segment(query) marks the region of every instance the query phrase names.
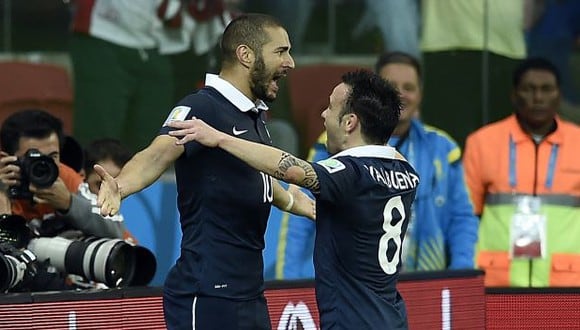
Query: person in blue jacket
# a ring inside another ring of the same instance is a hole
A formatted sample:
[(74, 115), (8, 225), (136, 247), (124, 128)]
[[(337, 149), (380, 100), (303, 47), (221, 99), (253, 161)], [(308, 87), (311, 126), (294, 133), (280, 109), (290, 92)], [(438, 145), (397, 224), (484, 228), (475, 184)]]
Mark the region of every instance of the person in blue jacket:
[[(420, 64), (413, 56), (400, 52), (391, 52), (380, 55), (375, 66), (376, 72), (396, 86), (401, 94), (404, 106), (399, 123), (388, 143), (402, 153), (417, 170), (422, 183), (419, 187), (413, 207), (409, 228), (405, 237), (403, 249), (403, 272), (454, 269), (474, 269), (474, 250), (477, 237), (478, 220), (473, 211), (473, 207), (466, 187), (460, 149), (456, 142), (443, 131), (425, 124), (418, 118), (422, 92), (422, 78)], [(315, 224), (310, 220), (290, 215), (289, 219), (281, 223), (278, 239), (275, 279), (283, 279), (310, 278), (314, 276), (312, 260)], [(312, 148), (308, 160), (313, 162), (330, 157), (325, 148), (326, 136), (324, 132)]]

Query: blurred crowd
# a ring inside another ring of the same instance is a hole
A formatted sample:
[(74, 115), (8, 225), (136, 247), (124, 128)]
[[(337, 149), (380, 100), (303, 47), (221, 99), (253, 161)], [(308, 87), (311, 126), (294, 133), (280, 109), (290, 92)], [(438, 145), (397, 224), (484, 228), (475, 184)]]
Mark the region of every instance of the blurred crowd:
[[(176, 102), (202, 85), (204, 71), (217, 72), (219, 39), (228, 23), (241, 12), (262, 11), (276, 16), (287, 27), (293, 52), (306, 58), (317, 51), (313, 29), (323, 30), (334, 22), (335, 38), (354, 44), (374, 33), (371, 63), (348, 63), (375, 71), (398, 89), (405, 105), (399, 124), (389, 143), (405, 156), (418, 172), (421, 178), (403, 251), (403, 272), (475, 269), (486, 270), (486, 286), (521, 287), (580, 286), (580, 221), (580, 157), (573, 146), (580, 144), (580, 90), (578, 83), (580, 47), (580, 0), (342, 0), (338, 1), (292, 0), (264, 1), (236, 0), (72, 0), (67, 4), (71, 19), (68, 41), (74, 90), (73, 131), (66, 137), (58, 120), (43, 111), (27, 109), (1, 125), (2, 153), (0, 160), (1, 187), (6, 192), (17, 183), (15, 162), (33, 148), (53, 158), (60, 170), (68, 175), (33, 193), (37, 199), (14, 203), (14, 196), (0, 200), (5, 214), (18, 214), (30, 221), (56, 217), (63, 221), (57, 231), (78, 230), (86, 235), (138, 242), (124, 225), (122, 217), (102, 217), (94, 211), (100, 178), (91, 171), (94, 164), (106, 166), (109, 173), (118, 173), (133, 153), (149, 144)], [(315, 224), (307, 219), (274, 210), (270, 216), (264, 263), (266, 279), (313, 278), (312, 258)], [(326, 136), (321, 130), (317, 141), (309, 141), (310, 150), (301, 150), (293, 120), (293, 99), (281, 100), (269, 114), (273, 143), (295, 154), (305, 153), (313, 163), (331, 156), (325, 148)], [(69, 288), (96, 281), (70, 278), (67, 271), (46, 267), (33, 289)], [(357, 8), (356, 21), (340, 20), (340, 8)], [(40, 132), (24, 123), (53, 123)], [(78, 147), (82, 160), (64, 152)], [(38, 210), (38, 203), (49, 203), (49, 208)], [(58, 274), (59, 284), (54, 283), (53, 274)], [(61, 150), (67, 140), (73, 145)], [(296, 71), (303, 65), (296, 60)], [(39, 237), (54, 237), (53, 232)], [(320, 91), (325, 98), (329, 91)]]

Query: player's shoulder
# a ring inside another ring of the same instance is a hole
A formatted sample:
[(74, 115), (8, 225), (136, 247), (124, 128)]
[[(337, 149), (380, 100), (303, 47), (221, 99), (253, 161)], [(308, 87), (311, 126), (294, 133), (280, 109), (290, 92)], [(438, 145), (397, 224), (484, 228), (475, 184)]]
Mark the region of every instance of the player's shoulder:
[(219, 97), (219, 93), (212, 91), (210, 87), (205, 87), (197, 91), (182, 98), (171, 110), (166, 122), (172, 120), (185, 120), (194, 117), (204, 119), (206, 120), (212, 117), (215, 113), (215, 108), (218, 107), (220, 102)]
[(347, 169), (347, 166), (349, 166), (349, 162), (347, 157), (337, 157), (339, 158), (331, 157), (333, 158), (328, 158), (317, 161), (313, 163), (318, 165), (325, 170), (330, 174), (342, 171)]
[(188, 106), (208, 104), (222, 101), (224, 97), (220, 98), (221, 94), (213, 88), (209, 87), (204, 87), (192, 93), (187, 95), (181, 99), (178, 103), (178, 105)]

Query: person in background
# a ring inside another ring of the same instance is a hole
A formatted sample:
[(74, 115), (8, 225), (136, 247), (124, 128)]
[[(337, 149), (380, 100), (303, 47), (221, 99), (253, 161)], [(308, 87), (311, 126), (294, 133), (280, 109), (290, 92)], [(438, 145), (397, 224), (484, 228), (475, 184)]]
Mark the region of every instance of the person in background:
[(260, 14), (246, 14), (237, 17), (226, 27), (221, 41), (222, 65), (219, 75), (207, 74), (205, 87), (181, 100), (169, 114), (158, 135), (149, 146), (135, 155), (114, 179), (102, 166), (96, 165), (95, 170), (102, 179), (98, 198), (102, 214), (109, 215), (118, 213), (122, 199), (152, 184), (174, 162), (178, 196), (178, 206), (182, 231), (181, 255), (169, 273), (165, 282), (163, 299), (165, 319), (168, 329), (269, 329), (271, 324), (264, 294), (262, 251), (264, 247), (264, 234), (271, 205), (314, 218), (313, 202), (297, 190), (287, 191), (267, 174), (253, 169), (234, 157), (220, 150), (206, 148), (198, 143), (176, 145), (177, 138), (170, 136), (169, 122), (195, 117), (203, 119), (227, 133), (255, 142), (271, 144), (265, 121), (266, 102), (275, 101), (279, 89), (278, 82), (295, 66), (290, 51), (291, 45), (287, 32), (275, 18)]
[[(96, 206), (97, 196), (101, 179), (95, 172), (93, 167), (96, 163), (102, 166), (114, 176), (116, 176), (127, 161), (132, 157), (133, 153), (124, 146), (119, 140), (111, 138), (104, 138), (91, 141), (85, 149), (72, 136), (64, 136), (64, 145), (61, 151), (60, 161), (80, 174), (84, 181), (78, 190)], [(125, 241), (132, 244), (136, 244), (137, 240), (127, 229), (123, 235)], [(120, 213), (110, 217), (110, 220), (124, 222), (124, 218)]]
[(281, 21), (288, 30), (290, 35), (293, 37), (293, 48), (296, 52), (303, 53), (304, 51), (304, 42), (305, 36), (308, 30), (309, 22), (316, 5), (316, 1), (312, 0), (279, 0), (277, 1), (263, 1), (266, 12), (270, 13)]
[[(97, 196), (101, 182), (101, 178), (94, 170), (94, 165), (98, 164), (104, 168), (109, 173), (113, 176), (117, 176), (123, 167), (131, 158), (134, 154), (118, 140), (111, 138), (103, 138), (92, 141), (85, 147), (84, 154), (83, 176), (86, 184), (85, 188), (85, 192), (96, 205)], [(137, 240), (127, 229), (123, 236), (124, 240), (132, 244), (136, 244)], [(109, 217), (117, 221), (124, 222), (124, 217), (120, 213)]]
[[(17, 112), (6, 119), (0, 129), (1, 152), (0, 159), (0, 212), (4, 214), (12, 214), (20, 216), (25, 220), (35, 237), (50, 237), (78, 232), (85, 236), (94, 236), (104, 238), (122, 238), (126, 230), (124, 223), (100, 215), (98, 210), (84, 192), (82, 175), (60, 162), (61, 146), (63, 142), (62, 121), (43, 110), (30, 109)], [(35, 159), (47, 156), (54, 162), (58, 177), (52, 184), (40, 187), (28, 182), (31, 174), (25, 174), (23, 165), (27, 155), (34, 155)], [(56, 290), (72, 288), (65, 282), (66, 274), (49, 273), (36, 277), (30, 288), (34, 291)]]
[(477, 266), (485, 271), (485, 285), (499, 287), (528, 287), (579, 286), (580, 243), (576, 238), (580, 233), (580, 155), (576, 150), (580, 144), (580, 127), (559, 118), (557, 111), (561, 97), (559, 72), (552, 63), (542, 58), (530, 58), (522, 61), (513, 73), (511, 99), (515, 112), (508, 117), (485, 126), (470, 134), (466, 142), (464, 161), (467, 181), (475, 207), (476, 214), (480, 216), (479, 239), (477, 246)]
[(420, 44), (419, 39), (420, 34), (419, 31), (421, 25), (419, 8), (420, 4), (420, 0), (409, 0), (405, 1), (393, 0), (365, 0), (365, 7), (363, 15), (356, 27), (353, 29), (352, 38), (358, 38), (368, 32), (368, 30), (376, 26), (380, 32), (383, 43), (383, 49), (390, 51), (398, 51), (407, 53), (418, 59), (421, 58)]
[(133, 155), (133, 153), (121, 143), (118, 139), (108, 138), (93, 140), (85, 148), (85, 157), (84, 170), (85, 180), (89, 187), (90, 192), (96, 195), (98, 193), (101, 182), (100, 176), (94, 171), (94, 165), (98, 164), (102, 167), (115, 178), (120, 172), (122, 167), (130, 160)]
[[(403, 250), (403, 271), (429, 271), (451, 269), (474, 269), (474, 251), (477, 238), (478, 221), (468, 194), (465, 182), (460, 148), (445, 132), (425, 124), (418, 118), (422, 97), (422, 71), (417, 59), (408, 54), (400, 52), (388, 52), (379, 57), (375, 65), (375, 72), (393, 84), (400, 92), (404, 107), (398, 124), (388, 142), (405, 156), (418, 172), (423, 183), (419, 187), (412, 210)], [(312, 250), (310, 242), (314, 235), (314, 225), (309, 221), (292, 216), (287, 223), (287, 233), (285, 238), (280, 241), (283, 259), (279, 261), (283, 270), (283, 279), (313, 277), (311, 264)], [(326, 137), (324, 133), (311, 150), (309, 159), (316, 162), (329, 156), (324, 144)]]
[(561, 84), (562, 98), (560, 110), (561, 116), (580, 125), (580, 104), (579, 77), (574, 75), (574, 69), (571, 65), (572, 56), (580, 45), (580, 1), (574, 0), (535, 0), (531, 9), (533, 13), (526, 36), (526, 41), (528, 52), (528, 57), (544, 57), (555, 65), (561, 75)]
[(450, 133), (462, 147), (467, 135), (483, 125), (506, 116), (510, 102), (504, 98), (505, 91), (509, 89), (509, 83), (501, 78), (511, 73), (519, 60), (526, 57), (526, 49), (524, 33), (525, 3), (534, 0), (455, 0), (449, 1), (421, 0), (421, 42), (422, 62), (425, 74), (424, 106), (421, 116), (423, 120)]
[(155, 134), (167, 108), (174, 102), (174, 91), (173, 72), (168, 54), (186, 51), (191, 41), (181, 28), (182, 14), (182, 2), (178, 0), (73, 0), (71, 3), (73, 16), (72, 31), (70, 38), (70, 53), (73, 67), (74, 93), (74, 136), (83, 146), (96, 138), (111, 137), (123, 140), (132, 150), (137, 150), (145, 146)]
[(408, 329), (406, 306), (396, 287), (401, 263), (401, 252), (412, 206), (419, 180), (417, 173), (402, 155), (386, 143), (397, 124), (401, 107), (401, 102), (396, 89), (378, 75), (368, 71), (361, 70), (343, 74), (341, 83), (336, 86), (329, 98), (329, 106), (321, 113), (327, 133), (327, 149), (333, 156), (328, 159), (313, 163), (302, 160), (282, 150), (240, 139), (210, 127), (200, 119), (170, 122), (168, 126), (180, 129), (169, 134), (181, 138), (176, 144), (181, 145), (193, 140), (208, 147), (217, 147), (235, 156), (255, 168), (287, 182), (307, 188), (316, 196), (316, 241), (315, 245), (316, 293), (321, 329)]
[(454, 269), (474, 269), (474, 247), (477, 240), (477, 231), (478, 223), (466, 187), (460, 149), (456, 142), (444, 131), (425, 124), (418, 118), (421, 105), (423, 85), (422, 70), (416, 58), (402, 52), (390, 52), (379, 56), (374, 69), (380, 76), (394, 84), (401, 94), (404, 106), (401, 118), (389, 142), (393, 146), (406, 157), (418, 172), (423, 183), (419, 188), (413, 207), (405, 246), (403, 250), (403, 269), (407, 271), (420, 271)]

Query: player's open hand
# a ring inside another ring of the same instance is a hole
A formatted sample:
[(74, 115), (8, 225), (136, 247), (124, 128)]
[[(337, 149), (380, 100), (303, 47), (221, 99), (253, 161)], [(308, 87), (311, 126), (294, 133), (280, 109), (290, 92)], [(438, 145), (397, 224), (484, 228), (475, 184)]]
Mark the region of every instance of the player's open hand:
[(315, 201), (302, 191), (298, 186), (291, 184), (288, 189), (288, 193), (292, 195), (294, 199), (293, 213), (306, 217), (314, 221), (316, 217), (316, 206)]
[(97, 200), (97, 206), (99, 206), (101, 210), (101, 215), (106, 216), (112, 216), (118, 213), (120, 208), (121, 198), (120, 190), (116, 181), (103, 167), (97, 164), (93, 166), (95, 171), (101, 178), (101, 182)]
[(176, 128), (176, 130), (170, 131), (168, 135), (176, 137), (179, 139), (175, 144), (182, 145), (191, 141), (195, 141), (208, 147), (217, 147), (220, 138), (224, 133), (221, 132), (208, 125), (204, 121), (194, 118), (193, 119), (182, 121), (171, 121), (167, 124), (169, 127)]

